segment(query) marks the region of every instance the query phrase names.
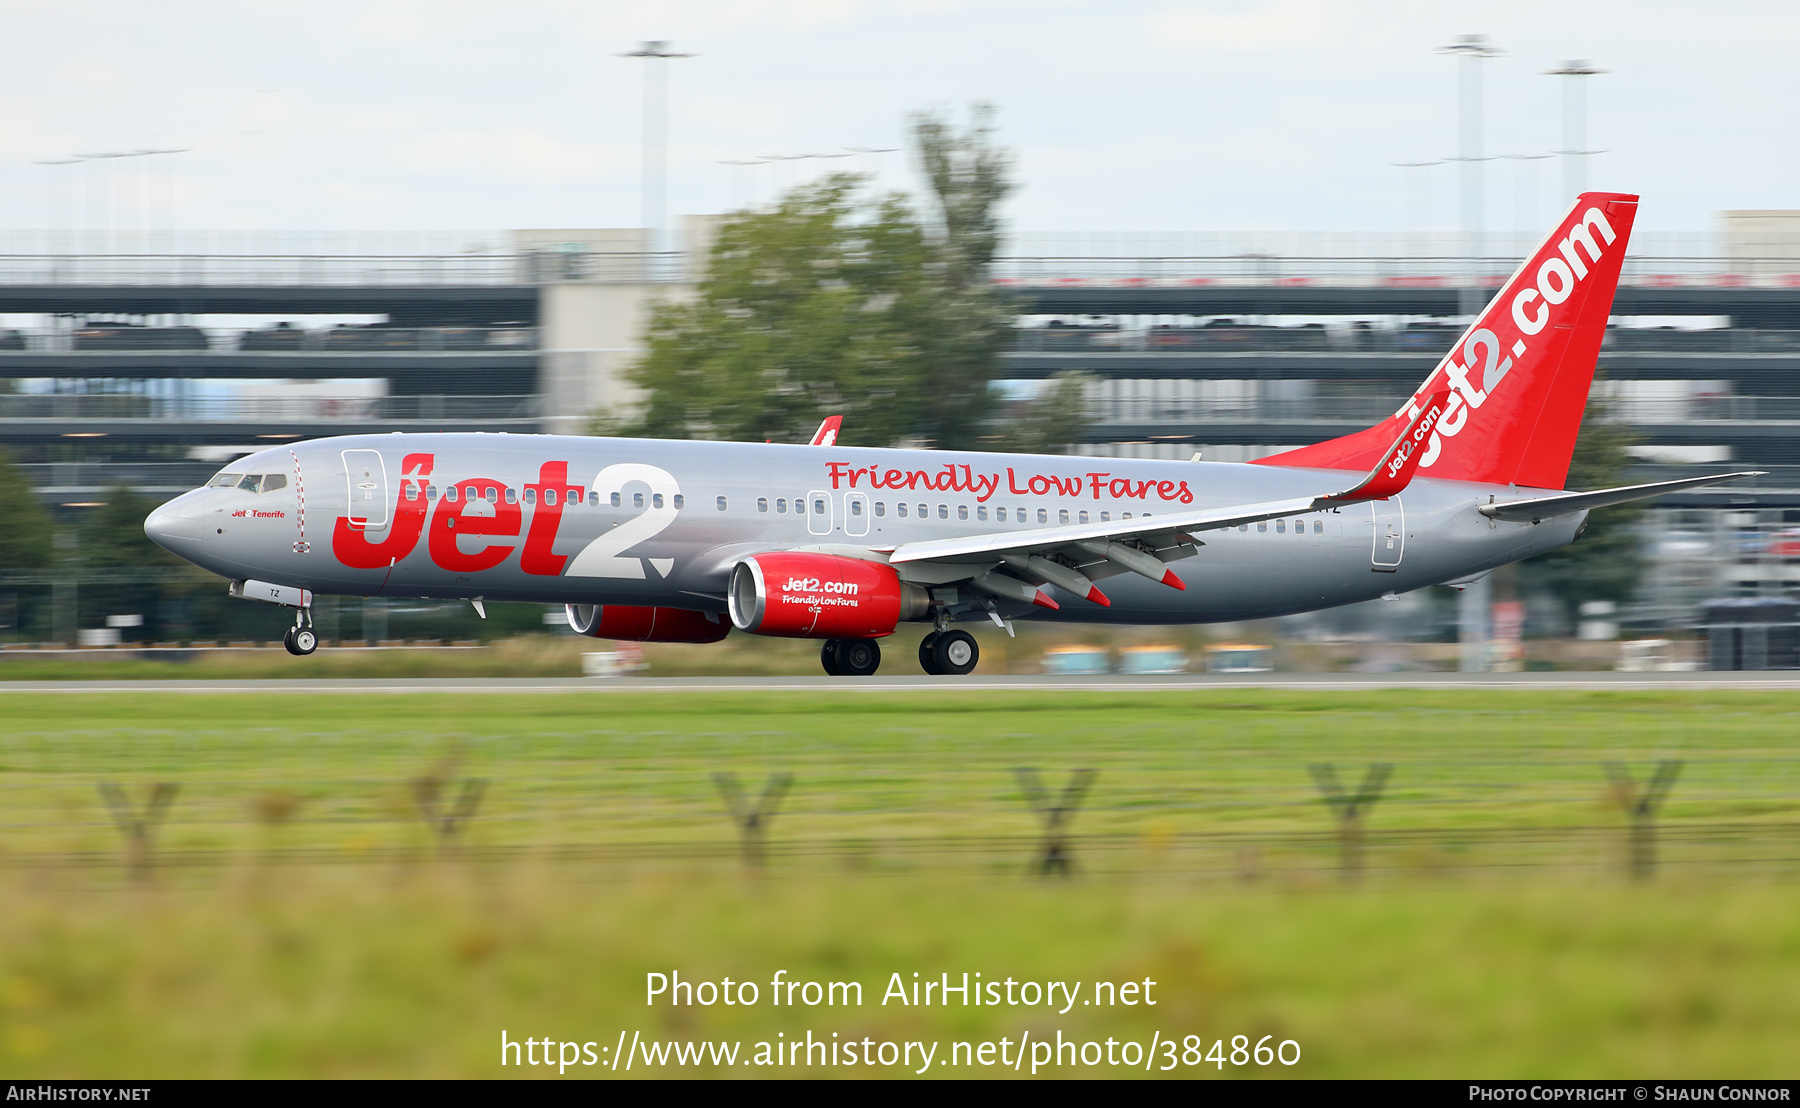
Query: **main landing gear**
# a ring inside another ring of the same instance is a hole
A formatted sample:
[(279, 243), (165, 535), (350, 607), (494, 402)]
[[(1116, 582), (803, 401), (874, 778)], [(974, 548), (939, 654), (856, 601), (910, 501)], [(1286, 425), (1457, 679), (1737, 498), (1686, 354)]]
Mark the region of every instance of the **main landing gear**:
[(921, 641), (919, 648), (919, 661), (925, 672), (932, 675), (965, 675), (975, 670), (979, 657), (979, 647), (973, 636), (961, 630), (948, 630), (929, 633)]
[(880, 666), (881, 654), (878, 642), (873, 639), (827, 639), (821, 648), (821, 661), (826, 674), (834, 676), (872, 676)]
[(283, 638), (284, 645), (289, 653), (298, 656), (312, 655), (317, 650), (317, 637), (312, 625), (310, 608), (299, 608), (297, 612), (295, 625), (286, 631)]
[[(918, 660), (926, 673), (939, 676), (966, 675), (975, 669), (979, 659), (979, 647), (974, 637), (960, 629), (929, 632), (920, 643)], [(880, 666), (881, 652), (877, 639), (828, 639), (822, 645), (820, 657), (825, 672), (832, 676), (864, 677), (873, 675)]]

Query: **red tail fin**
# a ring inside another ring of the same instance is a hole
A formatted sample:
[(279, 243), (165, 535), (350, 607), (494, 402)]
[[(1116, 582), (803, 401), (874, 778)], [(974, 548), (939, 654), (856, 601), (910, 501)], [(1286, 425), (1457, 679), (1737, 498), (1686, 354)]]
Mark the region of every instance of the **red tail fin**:
[(1550, 236), (1516, 272), (1405, 406), (1385, 422), (1355, 434), (1258, 460), (1263, 465), (1370, 470), (1417, 414), (1423, 399), (1444, 388), (1455, 392), (1419, 463), (1419, 476), (1553, 489), (1563, 488), (1637, 208), (1636, 195), (1584, 193)]

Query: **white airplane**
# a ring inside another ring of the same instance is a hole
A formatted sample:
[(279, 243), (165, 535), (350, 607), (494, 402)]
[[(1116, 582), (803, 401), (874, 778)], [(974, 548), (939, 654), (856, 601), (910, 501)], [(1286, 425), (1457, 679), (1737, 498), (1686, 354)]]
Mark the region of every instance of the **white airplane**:
[(577, 632), (617, 640), (713, 643), (731, 631), (820, 640), (828, 674), (874, 674), (882, 640), (902, 622), (930, 623), (918, 656), (928, 674), (968, 674), (980, 650), (965, 626), (1011, 628), (1014, 619), (1171, 625), (1262, 618), (1347, 604), (1437, 584), (1455, 585), (1577, 539), (1590, 509), (1748, 475), (1740, 472), (1591, 492), (1562, 490), (1638, 204), (1630, 194), (1585, 193), (1405, 404), (1385, 421), (1353, 435), (1242, 464), (839, 447), (836, 416), (806, 445), (486, 434), (401, 434), (323, 438), (257, 452), (154, 511), (144, 524), (150, 539), (230, 582), (233, 595), (296, 608), (287, 649), (300, 656), (316, 649), (310, 609), (315, 594), (563, 603)]

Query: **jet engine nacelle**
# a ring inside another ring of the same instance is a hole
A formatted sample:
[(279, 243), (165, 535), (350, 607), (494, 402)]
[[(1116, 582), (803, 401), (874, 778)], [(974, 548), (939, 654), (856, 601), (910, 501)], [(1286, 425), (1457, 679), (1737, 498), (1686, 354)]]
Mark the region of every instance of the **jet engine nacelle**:
[(898, 621), (923, 618), (930, 603), (927, 591), (919, 585), (901, 581), (896, 571), (887, 564), (849, 557), (807, 552), (772, 552), (747, 557), (734, 568), (727, 596), (732, 622), (741, 630), (768, 636), (839, 639), (883, 637), (894, 632)]
[(720, 615), (679, 608), (611, 605), (567, 604), (566, 610), (570, 626), (580, 634), (598, 638), (640, 642), (713, 643), (725, 638), (730, 629), (730, 623)]

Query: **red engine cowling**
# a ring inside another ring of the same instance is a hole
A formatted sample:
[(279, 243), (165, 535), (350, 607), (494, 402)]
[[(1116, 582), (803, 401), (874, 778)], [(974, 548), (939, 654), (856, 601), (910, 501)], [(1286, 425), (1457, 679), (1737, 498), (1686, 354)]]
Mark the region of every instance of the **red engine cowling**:
[(568, 604), (566, 609), (570, 626), (579, 633), (597, 638), (640, 642), (713, 643), (725, 638), (730, 629), (730, 621), (716, 614), (677, 608), (615, 605), (590, 605)]
[(900, 580), (896, 571), (886, 564), (854, 558), (808, 552), (770, 552), (746, 558), (734, 568), (728, 593), (731, 620), (739, 629), (761, 635), (806, 638), (873, 638), (892, 634), (899, 621), (923, 617), (929, 604), (928, 595), (923, 587)]

